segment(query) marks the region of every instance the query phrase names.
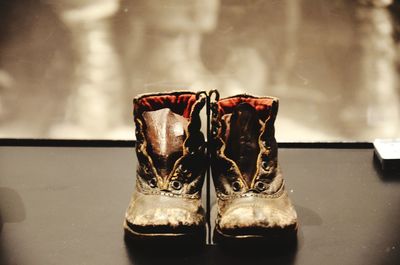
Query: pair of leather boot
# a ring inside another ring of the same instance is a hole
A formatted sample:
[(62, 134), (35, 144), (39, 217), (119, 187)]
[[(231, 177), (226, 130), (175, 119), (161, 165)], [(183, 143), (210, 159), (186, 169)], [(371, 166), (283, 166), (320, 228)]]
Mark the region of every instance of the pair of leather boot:
[[(217, 215), (214, 233), (214, 238), (217, 242), (248, 239), (256, 239), (277, 240), (296, 237), (297, 229), (297, 216), (286, 191), (284, 181), (277, 160), (277, 145), (274, 135), (274, 123), (278, 109), (278, 99), (273, 97), (255, 97), (248, 95), (241, 95), (220, 99), (217, 91), (196, 93), (183, 91), (178, 92), (142, 95), (134, 99), (134, 120), (136, 127), (136, 150), (138, 161), (136, 188), (126, 212), (124, 226), (126, 234), (131, 238), (150, 239), (193, 239), (199, 242), (204, 242), (206, 233), (206, 216), (201, 199), (201, 194), (205, 173), (210, 165), (217, 196)], [(206, 104), (211, 110), (211, 130), (208, 149), (201, 128), (200, 111)], [(210, 102), (213, 96), (209, 94), (215, 94), (214, 101)]]

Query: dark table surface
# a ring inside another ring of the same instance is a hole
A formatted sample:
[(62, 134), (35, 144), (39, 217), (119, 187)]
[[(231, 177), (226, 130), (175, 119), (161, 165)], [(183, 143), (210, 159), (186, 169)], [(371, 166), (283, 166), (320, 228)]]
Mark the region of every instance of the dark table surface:
[(184, 251), (180, 249), (172, 249), (169, 254), (161, 251), (158, 247), (142, 253), (124, 242), (122, 225), (124, 213), (134, 187), (136, 159), (132, 148), (46, 147), (2, 147), (0, 152), (0, 264), (216, 264), (400, 264), (400, 177), (382, 176), (373, 162), (373, 150), (368, 148), (359, 149), (311, 148), (280, 148), (279, 157), (286, 181), (289, 194), (298, 212), (300, 223), (297, 248), (288, 252), (274, 253), (243, 247), (242, 251), (230, 252), (212, 244), (198, 251)]

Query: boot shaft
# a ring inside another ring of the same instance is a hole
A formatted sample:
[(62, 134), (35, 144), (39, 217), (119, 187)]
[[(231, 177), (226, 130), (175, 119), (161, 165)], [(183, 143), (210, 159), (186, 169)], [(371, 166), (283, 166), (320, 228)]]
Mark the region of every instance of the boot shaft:
[(175, 92), (171, 93), (149, 94), (140, 96), (134, 99), (134, 120), (136, 128), (136, 152), (139, 163), (137, 174), (137, 185), (139, 190), (154, 193), (167, 192), (173, 195), (182, 195), (199, 196), (204, 179), (204, 173), (207, 167), (204, 136), (200, 130), (201, 124), (199, 113), (205, 103), (204, 93), (182, 92)]
[(277, 142), (276, 144), (274, 125), (278, 109), (278, 99), (273, 97), (255, 97), (248, 95), (239, 95), (219, 100), (212, 104), (212, 140), (211, 148), (212, 160), (211, 164), (214, 182), (218, 194), (233, 195), (248, 192), (271, 194), (275, 193), (279, 189), (283, 182), (279, 173), (277, 157)]

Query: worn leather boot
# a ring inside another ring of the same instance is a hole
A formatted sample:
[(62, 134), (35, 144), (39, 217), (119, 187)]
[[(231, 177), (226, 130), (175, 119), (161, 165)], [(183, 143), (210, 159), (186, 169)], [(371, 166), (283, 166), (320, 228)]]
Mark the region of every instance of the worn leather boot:
[(278, 109), (278, 99), (273, 97), (255, 97), (247, 95), (237, 95), (211, 103), (212, 112), (211, 131), (212, 139), (211, 162), (212, 174), (217, 196), (217, 206), (218, 210), (214, 235), (214, 240), (218, 242), (231, 242), (256, 241), (265, 239), (271, 243), (290, 241), (296, 240), (297, 228), (297, 215), (285, 189), (285, 184), (277, 159), (277, 143), (274, 136), (274, 123)]
[(205, 216), (201, 201), (201, 191), (208, 163), (206, 154), (204, 137), (200, 129), (201, 125), (199, 114), (205, 103), (206, 99), (205, 93), (181, 92), (173, 93), (151, 94), (140, 96), (134, 99), (134, 120), (136, 127), (136, 150), (138, 161), (136, 184), (136, 188), (126, 212), (124, 226), (126, 234), (131, 238), (152, 239), (168, 239), (173, 238), (177, 240), (196, 239), (196, 243), (205, 240)]

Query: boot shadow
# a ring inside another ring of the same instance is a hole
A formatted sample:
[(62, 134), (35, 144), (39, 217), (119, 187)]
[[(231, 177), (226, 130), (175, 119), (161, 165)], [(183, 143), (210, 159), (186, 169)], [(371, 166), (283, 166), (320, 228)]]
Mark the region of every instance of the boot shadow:
[(205, 264), (206, 248), (205, 242), (190, 242), (171, 239), (136, 240), (131, 238), (129, 235), (125, 234), (124, 239), (125, 247), (129, 258), (132, 264), (146, 265), (147, 264), (162, 264), (166, 265), (170, 264), (179, 265), (188, 265)]
[(264, 242), (262, 243), (255, 241), (254, 242), (246, 241), (238, 244), (220, 245), (205, 245), (204, 242), (187, 242), (183, 244), (174, 240), (157, 240), (153, 241), (141, 240), (134, 240), (125, 234), (124, 238), (126, 251), (132, 264), (146, 265), (147, 264), (172, 264), (176, 265), (185, 264), (195, 265), (200, 264), (262, 264), (293, 264), (296, 258), (298, 241), (297, 238), (291, 241), (287, 241), (280, 244)]
[(218, 245), (219, 255), (216, 255), (217, 259), (221, 259), (217, 263), (229, 264), (233, 265), (238, 264), (294, 264), (298, 248), (298, 239), (294, 239), (283, 243), (276, 244), (273, 242), (245, 242), (238, 244)]
[(4, 223), (16, 223), (24, 221), (26, 217), (25, 207), (22, 200), (21, 196), (14, 190), (6, 187), (0, 187), (0, 234), (1, 234)]
[(26, 213), (24, 204), (22, 199), (20, 195), (15, 190), (5, 187), (0, 187), (0, 264), (10, 264), (11, 257), (7, 251), (7, 247), (9, 247), (9, 245), (5, 238), (2, 235), (3, 229), (6, 229), (3, 224), (10, 223), (18, 223), (24, 221), (26, 218)]

